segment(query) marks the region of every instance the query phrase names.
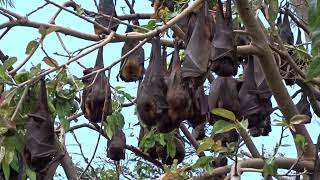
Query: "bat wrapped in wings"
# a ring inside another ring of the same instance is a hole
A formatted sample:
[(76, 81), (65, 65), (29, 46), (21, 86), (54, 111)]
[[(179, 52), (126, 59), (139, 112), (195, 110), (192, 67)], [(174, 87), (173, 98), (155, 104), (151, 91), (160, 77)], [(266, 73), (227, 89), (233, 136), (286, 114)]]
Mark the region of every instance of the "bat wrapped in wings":
[(55, 140), (54, 125), (53, 121), (50, 116), (48, 108), (47, 93), (45, 82), (44, 78), (40, 80), (40, 91), (35, 110), (28, 114), (28, 122), (26, 127), (25, 142), (26, 140), (24, 151), (24, 158), (26, 162), (30, 168), (39, 173), (46, 169), (48, 165), (53, 159), (53, 157), (57, 154), (57, 150), (54, 145)]
[(310, 111), (310, 104), (307, 98), (307, 95), (304, 93), (302, 93), (301, 98), (297, 104), (296, 105), (297, 108), (300, 114), (304, 114), (308, 116), (309, 117), (309, 121), (305, 123), (309, 123), (311, 122), (312, 114)]
[[(114, 3), (113, 0), (99, 0), (98, 11), (99, 15), (95, 19), (95, 21), (106, 28), (110, 28), (111, 30), (116, 31), (118, 27), (119, 23), (114, 21), (112, 21), (107, 17), (103, 16), (106, 15), (117, 18), (117, 16)], [(98, 26), (94, 25), (94, 31), (96, 32), (94, 33), (99, 35), (104, 33), (104, 31), (100, 28)]]
[(196, 89), (204, 83), (208, 69), (208, 65), (210, 56), (210, 50), (212, 38), (212, 19), (208, 13), (205, 5), (203, 5), (197, 13), (197, 19), (190, 39), (187, 45), (185, 52), (185, 58), (182, 64), (181, 73), (182, 71), (182, 76), (183, 80), (189, 82), (189, 87)]
[(166, 101), (166, 97), (167, 89), (164, 79), (165, 73), (165, 69), (163, 61), (162, 63), (161, 52), (160, 39), (161, 38), (157, 37), (152, 40), (152, 44), (151, 57), (149, 65), (146, 71), (145, 76), (142, 82), (140, 83), (137, 94), (137, 110), (140, 121), (145, 125), (150, 126), (156, 126), (158, 122), (165, 120), (168, 106)]
[[(121, 61), (120, 68), (120, 77), (123, 81), (127, 82), (131, 82), (135, 81), (140, 80), (143, 78), (144, 68), (144, 48), (140, 47), (132, 53), (126, 58)], [(139, 44), (139, 41), (135, 40), (126, 40), (122, 49), (121, 55), (123, 56), (131, 50), (137, 45)], [(132, 32), (132, 28), (128, 25), (126, 33), (131, 32)]]
[(191, 126), (195, 128), (197, 126), (201, 124), (206, 122), (206, 116), (209, 110), (208, 103), (208, 97), (205, 93), (204, 88), (205, 87), (201, 86), (197, 88), (195, 92), (191, 89), (191, 94), (193, 94), (192, 99), (191, 97), (192, 102), (191, 106), (189, 110), (189, 114), (187, 119)]
[(123, 129), (120, 129), (116, 130), (112, 137), (108, 142), (107, 147), (107, 157), (113, 160), (118, 161), (125, 159), (125, 152), (126, 138), (124, 132), (121, 130)]
[(238, 66), (236, 55), (236, 48), (233, 33), (232, 23), (231, 0), (226, 0), (226, 12), (224, 16), (223, 10), (223, 6), (220, 0), (216, 3), (218, 4), (216, 14), (216, 20), (214, 28), (215, 28), (215, 35), (212, 44), (211, 59), (212, 61), (211, 70), (220, 76), (233, 76), (237, 74), (237, 70)]
[[(280, 37), (284, 44), (293, 45), (294, 41), (294, 38), (293, 33), (291, 29), (288, 14), (289, 13), (287, 7), (284, 13), (283, 19), (282, 22), (280, 17), (280, 21), (279, 26), (280, 31), (279, 33)], [(292, 86), (295, 82), (295, 75), (293, 71), (293, 68), (289, 65), (287, 61), (283, 60), (281, 60), (285, 62), (281, 62), (280, 69), (281, 74), (284, 78), (286, 84)], [(294, 53), (291, 50), (287, 52), (291, 55)]]
[(180, 123), (188, 117), (190, 107), (192, 102), (190, 93), (186, 83), (182, 81), (181, 72), (181, 64), (179, 56), (179, 47), (178, 42), (175, 42), (175, 47), (174, 51), (169, 68), (170, 73), (169, 74), (167, 78), (167, 88), (166, 100), (168, 104), (169, 107), (168, 112), (169, 117), (178, 128), (180, 124)]
[[(88, 77), (81, 79), (86, 87), (84, 89), (82, 95), (82, 101), (81, 108), (83, 112), (85, 117), (91, 122), (95, 123), (100, 122), (105, 119), (107, 115), (112, 115), (112, 109), (111, 92), (109, 83), (104, 71), (97, 74), (93, 74)], [(103, 61), (103, 48), (101, 47), (98, 51), (96, 62), (94, 68), (89, 68), (83, 71), (84, 75), (88, 75), (94, 71), (104, 68)], [(104, 105), (106, 107), (106, 111), (104, 114), (102, 118)]]
[[(240, 100), (238, 96), (239, 86), (239, 82), (235, 79), (232, 77), (223, 77), (219, 76), (211, 83), (208, 100), (209, 108), (210, 111), (216, 108), (222, 108), (230, 111), (234, 113), (236, 117), (238, 117), (240, 109)], [(225, 133), (217, 134), (215, 134), (213, 138), (217, 141), (221, 141), (222, 145), (226, 146), (227, 141), (228, 142), (234, 142), (238, 140), (238, 135), (235, 129)], [(214, 124), (217, 121), (225, 118), (211, 114), (209, 119), (208, 119), (210, 124)]]
[(244, 68), (243, 82), (239, 92), (240, 104), (240, 108), (241, 106), (239, 117), (244, 117), (248, 119), (249, 123), (249, 129), (252, 135), (252, 136), (256, 137), (261, 135), (266, 136), (271, 132), (270, 115), (272, 112), (272, 106), (270, 98), (272, 94), (268, 86), (261, 68), (257, 58), (253, 56), (249, 56), (249, 58)]

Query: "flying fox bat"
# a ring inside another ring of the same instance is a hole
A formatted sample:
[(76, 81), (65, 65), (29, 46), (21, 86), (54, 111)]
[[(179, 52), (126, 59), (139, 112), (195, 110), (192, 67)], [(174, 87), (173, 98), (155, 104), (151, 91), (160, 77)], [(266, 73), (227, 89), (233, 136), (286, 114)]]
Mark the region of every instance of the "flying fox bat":
[(108, 141), (107, 148), (107, 157), (113, 160), (118, 161), (125, 159), (125, 152), (126, 138), (124, 132), (123, 133), (122, 129), (118, 129), (113, 135), (111, 139)]
[(164, 115), (167, 111), (168, 106), (166, 100), (166, 96), (167, 90), (166, 85), (164, 81), (164, 77), (165, 73), (164, 71), (163, 62), (161, 62), (161, 54), (160, 39), (161, 38), (157, 37), (152, 40), (152, 46), (151, 57), (149, 65), (146, 71), (145, 76), (138, 89), (137, 96), (137, 111), (139, 116), (142, 123), (148, 126), (155, 126), (158, 121), (162, 121), (165, 116)]
[[(293, 45), (294, 41), (294, 37), (291, 29), (289, 20), (288, 16), (288, 10), (286, 9), (284, 13), (283, 21), (280, 24), (280, 32), (279, 32), (281, 40), (285, 43), (291, 45)], [(294, 75), (292, 67), (288, 64), (281, 66), (281, 69), (284, 73), (285, 78), (284, 79), (286, 84), (292, 86), (295, 82), (295, 78), (294, 80), (295, 75)], [(294, 53), (291, 51), (287, 52), (291, 55)]]
[[(237, 80), (232, 77), (223, 77), (219, 76), (211, 83), (210, 88), (208, 100), (209, 108), (210, 111), (214, 109), (215, 108), (223, 108), (233, 112), (236, 116), (238, 116), (240, 109), (240, 103), (238, 95), (239, 83)], [(214, 118), (215, 120), (210, 119), (209, 123), (213, 124), (217, 119)]]
[(39, 173), (46, 169), (48, 165), (52, 160), (57, 153), (57, 151), (54, 145), (55, 138), (54, 129), (54, 125), (49, 113), (48, 106), (46, 87), (44, 77), (40, 81), (40, 88), (39, 97), (37, 100), (36, 107), (34, 111), (28, 114), (28, 122), (26, 127), (26, 131), (25, 138), (26, 141), (24, 149), (24, 157), (29, 167), (35, 171)]
[[(107, 15), (118, 18), (117, 17), (117, 16), (114, 3), (113, 0), (99, 0), (98, 11), (99, 15), (95, 19), (96, 22), (107, 28), (109, 28), (114, 31), (116, 31), (118, 27), (119, 23), (114, 21), (112, 21), (108, 18), (103, 16), (104, 15), (102, 14)], [(94, 25), (94, 28), (95, 34), (99, 35), (104, 33), (104, 31), (100, 28), (98, 26)]]
[(182, 81), (181, 72), (181, 65), (179, 55), (179, 50), (178, 43), (175, 43), (175, 49), (169, 67), (170, 72), (167, 78), (167, 91), (166, 100), (168, 104), (168, 114), (171, 121), (179, 127), (180, 123), (187, 118), (191, 104), (192, 103), (191, 96), (186, 84)]
[(196, 127), (196, 126), (205, 122), (206, 120), (206, 116), (209, 110), (208, 105), (208, 96), (205, 94), (203, 86), (199, 86), (195, 91), (190, 93), (194, 95), (192, 98), (192, 103), (189, 111), (190, 111), (187, 119), (189, 123), (190, 123), (192, 127)]
[[(120, 77), (123, 81), (127, 82), (131, 82), (135, 81), (140, 80), (143, 78), (144, 68), (144, 49), (140, 46), (137, 50), (132, 53), (126, 58), (121, 61), (120, 70)], [(121, 55), (123, 56), (137, 45), (139, 44), (139, 41), (135, 40), (126, 40), (122, 49), (122, 51)], [(131, 32), (132, 28), (128, 26), (126, 32)]]
[(289, 20), (288, 15), (289, 17), (288, 13), (289, 13), (287, 8), (284, 13), (283, 21), (280, 24), (280, 37), (283, 42), (289, 44), (289, 45), (293, 45), (294, 41), (294, 37), (291, 29)]
[(257, 58), (253, 57), (254, 56), (250, 56), (244, 68), (243, 83), (241, 87), (239, 92), (240, 106), (240, 110), (239, 117), (243, 117), (248, 118), (249, 124), (249, 129), (252, 135), (252, 136), (256, 137), (261, 135), (266, 136), (271, 130), (270, 119), (270, 115), (272, 111), (272, 106), (270, 98), (272, 94), (268, 86), (261, 68)]
[[(99, 74), (94, 74), (82, 80), (86, 87), (84, 88), (82, 96), (82, 103), (81, 108), (83, 112), (85, 117), (91, 122), (95, 123), (100, 122), (105, 119), (107, 115), (112, 115), (112, 109), (111, 92), (109, 83), (107, 78), (104, 72), (99, 72)], [(98, 51), (96, 62), (94, 68), (90, 68), (83, 71), (84, 75), (86, 75), (94, 71), (104, 68), (103, 61), (103, 48), (101, 47)], [(106, 112), (102, 118), (105, 100), (107, 97), (106, 104)]]
[(217, 74), (217, 75), (226, 77), (229, 76), (233, 76), (237, 74), (237, 70), (238, 66), (236, 55), (236, 48), (233, 34), (232, 23), (231, 0), (227, 0), (227, 4), (226, 15), (224, 15), (223, 10), (223, 6), (220, 0), (218, 0), (218, 4), (216, 14), (216, 22), (214, 27), (215, 29), (215, 35), (212, 44), (211, 59), (212, 61), (211, 70)]
[[(210, 111), (216, 108), (223, 108), (233, 112), (234, 113), (237, 118), (240, 110), (240, 103), (238, 95), (239, 83), (237, 80), (232, 77), (223, 77), (219, 76), (211, 83), (208, 100), (209, 108)], [(235, 129), (225, 133), (218, 134), (214, 134), (212, 138), (216, 141), (220, 141), (222, 145), (226, 147), (226, 143), (229, 142), (234, 142), (238, 140), (238, 135)], [(210, 114), (210, 118), (208, 120), (210, 124), (214, 124), (217, 120), (224, 119), (224, 118), (214, 115)]]
[(208, 65), (210, 56), (210, 46), (212, 39), (212, 22), (204, 5), (203, 5), (197, 13), (197, 18), (194, 29), (192, 33), (191, 37), (185, 51), (185, 60), (183, 61), (181, 71), (183, 80), (189, 82), (189, 86), (195, 89), (202, 85), (205, 80), (208, 69)]
[(297, 104), (296, 105), (297, 108), (300, 114), (304, 114), (308, 116), (309, 116), (309, 121), (306, 123), (310, 123), (311, 121), (312, 115), (310, 111), (310, 104), (307, 98), (307, 95), (304, 93), (302, 93), (301, 98)]

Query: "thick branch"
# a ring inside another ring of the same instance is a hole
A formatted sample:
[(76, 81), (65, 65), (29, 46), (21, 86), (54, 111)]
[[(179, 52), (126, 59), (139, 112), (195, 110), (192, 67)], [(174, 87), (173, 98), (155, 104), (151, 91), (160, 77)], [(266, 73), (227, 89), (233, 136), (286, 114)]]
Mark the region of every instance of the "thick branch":
[[(308, 171), (313, 171), (314, 164), (312, 161), (300, 160), (297, 164), (297, 159), (279, 157), (274, 159), (274, 161), (278, 168), (283, 169), (290, 169), (296, 162), (296, 164), (293, 169), (293, 170), (297, 171), (302, 172), (306, 169)], [(259, 158), (254, 158), (246, 160), (238, 161), (238, 166), (241, 168), (239, 169), (246, 168), (262, 169), (265, 164), (264, 160)], [(201, 176), (191, 178), (191, 180), (210, 180), (217, 176), (218, 175), (225, 174), (231, 171), (231, 165), (227, 166), (216, 168), (209, 174), (205, 174)]]

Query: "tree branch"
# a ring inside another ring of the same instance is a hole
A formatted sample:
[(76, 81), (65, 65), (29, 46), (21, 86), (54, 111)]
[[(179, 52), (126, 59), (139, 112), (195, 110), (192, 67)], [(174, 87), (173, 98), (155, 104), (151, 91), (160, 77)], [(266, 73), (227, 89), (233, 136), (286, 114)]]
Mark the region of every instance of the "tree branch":
[[(292, 158), (288, 158), (278, 157), (274, 159), (275, 164), (278, 168), (283, 169), (290, 169), (292, 165), (296, 164), (293, 168), (293, 170), (297, 171), (302, 172), (306, 169), (308, 171), (312, 171), (314, 166), (314, 164), (312, 161), (300, 160), (297, 164), (297, 159)], [(251, 159), (250, 159), (238, 161), (238, 165), (240, 169), (240, 172), (242, 172), (242, 168), (247, 168), (262, 169), (265, 164), (264, 160), (259, 158), (253, 158)], [(211, 180), (215, 177), (222, 174), (225, 174), (231, 171), (231, 165), (228, 166), (220, 167), (213, 169), (211, 173), (209, 174), (204, 174), (200, 176), (191, 178), (190, 180)]]

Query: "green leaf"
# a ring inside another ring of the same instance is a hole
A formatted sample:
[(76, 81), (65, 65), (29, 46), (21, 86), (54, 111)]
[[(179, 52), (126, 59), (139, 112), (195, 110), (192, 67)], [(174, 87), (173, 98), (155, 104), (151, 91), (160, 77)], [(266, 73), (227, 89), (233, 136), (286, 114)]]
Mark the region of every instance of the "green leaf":
[(240, 123), (241, 128), (246, 129), (247, 129), (249, 124), (248, 119), (244, 119), (246, 120), (242, 120)]
[(4, 162), (9, 165), (13, 159), (13, 157), (15, 153), (15, 143), (13, 137), (9, 136), (8, 136), (3, 140), (3, 144), (5, 148), (5, 155), (3, 161)]
[[(172, 158), (174, 158), (176, 154), (176, 144), (174, 143), (168, 143), (166, 144), (167, 146), (167, 151), (168, 155)], [(171, 142), (173, 142), (172, 140)]]
[(0, 65), (0, 79), (4, 81), (7, 81), (12, 82), (11, 78), (10, 78), (6, 72), (6, 71), (5, 67)]
[(199, 146), (196, 152), (197, 154), (198, 155), (204, 151), (211, 149), (211, 148), (214, 144), (214, 142), (212, 138), (208, 137), (204, 138), (202, 142)]
[(161, 144), (159, 145), (165, 146), (166, 142), (165, 141), (165, 134), (161, 133), (159, 137), (159, 141), (157, 141)]
[(14, 78), (17, 84), (18, 83), (19, 84), (24, 82), (28, 80), (29, 80), (30, 73), (26, 71), (22, 71), (20, 72), (14, 76)]
[(299, 134), (297, 134), (294, 139), (295, 143), (303, 150), (305, 149), (306, 142), (305, 141), (305, 137), (303, 135)]
[(236, 125), (235, 124), (222, 120), (220, 120), (216, 122), (215, 123), (213, 126), (212, 132), (215, 134), (217, 134), (227, 132), (231, 130), (236, 128)]
[(156, 135), (154, 130), (153, 129), (149, 131), (148, 131), (142, 139), (139, 145), (140, 148), (145, 150), (143, 151), (145, 152), (149, 150), (147, 149), (154, 147), (155, 143), (156, 143), (156, 139), (158, 136)]
[(306, 115), (302, 114), (300, 114), (293, 116), (290, 120), (290, 124), (298, 125), (299, 124), (304, 124), (310, 120), (310, 117)]
[(46, 34), (46, 28), (44, 26), (40, 26), (38, 32), (40, 33), (42, 37), (46, 36), (47, 32)]
[(13, 159), (10, 164), (10, 166), (14, 171), (19, 172), (19, 164), (22, 162), (19, 162), (16, 152), (13, 157)]
[(156, 28), (156, 20), (150, 20), (147, 25), (146, 25), (141, 26), (150, 30), (152, 30)]
[(66, 117), (67, 117), (68, 114), (69, 116), (70, 107), (70, 103), (66, 102), (57, 102), (55, 108), (58, 115), (59, 121), (60, 119), (60, 122), (65, 131), (68, 131), (70, 127), (70, 121), (68, 121)]
[(273, 22), (275, 21), (279, 10), (279, 5), (278, 7), (279, 3), (278, 0), (269, 0), (269, 5), (268, 9), (269, 15), (270, 20)]
[(53, 32), (55, 32), (59, 30), (60, 30), (60, 28), (56, 26), (52, 26), (54, 27), (51, 27), (47, 29), (46, 30), (47, 35)]
[(226, 109), (220, 108), (213, 108), (215, 109), (211, 110), (211, 113), (218, 116), (225, 118), (229, 120), (235, 121), (236, 119), (236, 118), (233, 112), (230, 111)]
[(210, 162), (214, 160), (214, 157), (212, 156), (202, 156), (204, 157), (200, 157), (196, 162), (196, 163), (192, 165), (192, 170), (194, 170), (198, 168), (202, 167), (206, 165)]
[(0, 127), (0, 135), (1, 135), (5, 134), (8, 130), (8, 128), (6, 127)]
[(3, 67), (4, 65), (4, 69), (8, 70), (11, 66), (12, 67), (13, 64), (16, 63), (17, 59), (16, 57), (11, 57), (5, 61), (4, 62)]
[(276, 122), (275, 126), (289, 127), (288, 126), (288, 125), (285, 119), (281, 119), (283, 120), (274, 120), (274, 122)]
[(3, 158), (4, 158), (6, 149), (4, 148), (6, 147), (2, 146), (0, 148), (0, 162), (2, 162)]
[(29, 179), (32, 180), (36, 180), (36, 173), (29, 168), (26, 168), (26, 173)]
[(263, 173), (264, 177), (266, 177), (270, 175), (274, 175), (277, 174), (277, 166), (275, 165), (275, 161), (272, 160), (274, 159), (268, 159), (266, 162), (266, 163), (263, 168)]
[(112, 115), (108, 116), (106, 121), (103, 121), (103, 123), (105, 127), (105, 131), (108, 137), (111, 138), (116, 130), (121, 129), (123, 128), (125, 123), (124, 116), (119, 112), (114, 112)]
[(10, 167), (8, 163), (7, 165), (7, 163), (3, 161), (1, 164), (2, 164), (2, 170), (5, 177), (5, 180), (9, 180), (10, 174)]
[(307, 71), (306, 75), (306, 79), (309, 80), (310, 80), (320, 75), (320, 56), (315, 56), (317, 57), (314, 57)]
[(27, 46), (25, 54), (26, 53), (28, 55), (32, 53), (38, 48), (39, 44), (39, 42), (34, 40), (33, 40), (29, 42)]

